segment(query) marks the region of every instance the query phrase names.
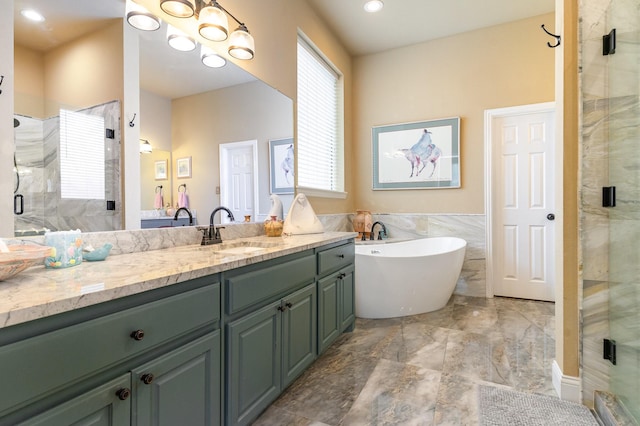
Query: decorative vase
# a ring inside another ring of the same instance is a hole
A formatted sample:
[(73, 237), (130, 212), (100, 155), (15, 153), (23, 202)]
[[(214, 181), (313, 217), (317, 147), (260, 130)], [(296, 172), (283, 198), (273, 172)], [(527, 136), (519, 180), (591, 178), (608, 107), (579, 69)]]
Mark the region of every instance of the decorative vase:
[(356, 210), (356, 214), (353, 220), (353, 227), (355, 232), (358, 232), (358, 237), (362, 238), (370, 234), (371, 229), (372, 225), (372, 216), (369, 210)]
[(269, 237), (277, 237), (282, 235), (283, 229), (283, 221), (276, 218), (278, 217), (272, 215), (270, 220), (266, 220), (264, 224), (265, 234)]

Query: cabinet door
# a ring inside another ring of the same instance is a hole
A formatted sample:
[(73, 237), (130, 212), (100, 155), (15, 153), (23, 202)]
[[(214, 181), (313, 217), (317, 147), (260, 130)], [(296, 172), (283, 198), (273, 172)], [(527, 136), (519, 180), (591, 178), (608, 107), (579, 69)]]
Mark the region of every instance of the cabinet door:
[(281, 389), (281, 337), (282, 317), (280, 313), (281, 303), (278, 301), (228, 324), (227, 329), (227, 347), (226, 368), (228, 376), (226, 382), (227, 389), (226, 396), (226, 410), (227, 424), (238, 425), (250, 424), (279, 394)]
[(316, 356), (317, 334), (316, 289), (315, 283), (304, 288), (288, 296), (283, 299), (283, 346), (282, 350), (283, 364), (283, 380), (282, 387), (284, 388), (313, 362)]
[(319, 353), (322, 353), (339, 335), (341, 331), (340, 326), (341, 324), (339, 312), (339, 303), (340, 297), (338, 272), (323, 278), (318, 283), (318, 307), (319, 311), (318, 320), (318, 329)]
[(355, 320), (355, 304), (354, 293), (355, 289), (354, 284), (354, 266), (341, 270), (340, 295), (341, 299), (340, 308), (341, 332), (352, 326)]
[(130, 424), (131, 403), (130, 374), (126, 374), (99, 387), (89, 391), (73, 399), (20, 424), (20, 425), (39, 426), (74, 425), (111, 426), (120, 426)]
[(132, 371), (133, 407), (132, 425), (219, 425), (221, 421), (220, 407), (221, 403), (220, 388), (221, 388), (220, 367), (221, 344), (220, 331), (217, 330), (164, 355)]

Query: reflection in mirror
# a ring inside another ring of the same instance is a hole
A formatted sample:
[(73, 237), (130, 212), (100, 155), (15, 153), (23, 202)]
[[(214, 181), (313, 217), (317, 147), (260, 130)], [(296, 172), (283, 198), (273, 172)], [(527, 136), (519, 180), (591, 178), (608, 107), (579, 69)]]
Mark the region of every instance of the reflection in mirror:
[[(177, 52), (169, 48), (166, 41), (166, 26), (154, 32), (137, 31), (140, 43), (140, 75), (123, 75), (123, 26), (128, 25), (123, 19), (125, 2), (121, 0), (104, 0), (96, 3), (83, 0), (29, 0), (29, 6), (38, 9), (47, 18), (43, 24), (25, 23), (20, 13), (27, 0), (15, 0), (15, 112), (22, 116), (42, 120), (57, 116), (61, 106), (73, 105), (84, 108), (123, 99), (125, 80), (133, 78), (140, 81), (139, 137), (151, 141), (155, 148), (169, 153), (166, 199), (175, 205), (178, 185), (187, 183), (191, 209), (200, 211), (197, 224), (208, 224), (210, 212), (220, 204), (219, 144), (257, 140), (257, 164), (253, 164), (256, 189), (254, 195), (236, 193), (229, 199), (250, 198), (254, 209), (253, 221), (265, 220), (270, 207), (268, 140), (293, 137), (293, 105), (290, 99), (258, 80), (229, 61), (223, 68), (208, 68), (200, 62), (199, 48), (192, 52)], [(66, 218), (86, 217), (76, 224), (66, 221), (61, 221), (61, 229), (72, 227), (88, 231), (122, 228), (122, 211), (108, 224), (106, 219), (95, 219), (99, 213), (83, 214), (77, 205), (59, 204), (56, 208), (42, 202), (41, 211), (56, 209)], [(152, 195), (157, 182), (149, 177), (128, 175), (125, 182), (113, 184), (117, 210), (122, 206), (120, 188), (125, 191), (133, 185), (141, 187), (141, 209), (146, 209), (144, 198)], [(192, 157), (191, 177), (178, 179), (173, 172), (176, 159)], [(121, 104), (119, 110), (123, 124), (130, 119), (121, 113), (127, 107)], [(33, 227), (48, 226), (43, 215)], [(121, 173), (114, 168), (114, 179), (120, 179)], [(106, 200), (102, 200), (101, 212), (106, 213)], [(44, 191), (49, 189), (43, 177), (41, 185)], [(283, 198), (286, 213), (290, 201)], [(114, 158), (115, 165), (121, 166), (122, 161)], [(122, 133), (116, 128), (116, 137)], [(112, 158), (106, 151), (105, 158)]]
[[(153, 149), (152, 153), (146, 154), (141, 154), (140, 158), (141, 172), (141, 210), (146, 211), (157, 210), (157, 204), (158, 194), (162, 195), (162, 206), (166, 208), (166, 205), (173, 206), (171, 180), (171, 152), (157, 149)], [(164, 176), (162, 173), (162, 167), (166, 167)], [(159, 186), (161, 186), (161, 192), (156, 191)]]

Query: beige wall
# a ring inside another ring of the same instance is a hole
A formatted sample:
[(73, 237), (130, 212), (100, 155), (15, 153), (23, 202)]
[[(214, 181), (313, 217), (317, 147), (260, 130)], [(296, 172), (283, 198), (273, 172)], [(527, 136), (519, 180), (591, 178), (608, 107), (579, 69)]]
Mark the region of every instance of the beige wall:
[(123, 100), (123, 44), (122, 21), (115, 19), (113, 23), (95, 32), (68, 43), (46, 54), (44, 62), (44, 71), (45, 115), (50, 116), (57, 115), (60, 105), (72, 107), (84, 107), (99, 104), (113, 100)]
[(16, 79), (14, 87), (15, 93), (15, 113), (40, 118), (46, 118), (44, 112), (44, 59), (43, 54), (21, 46), (16, 45), (14, 48), (14, 68), (16, 71)]
[(198, 224), (209, 224), (209, 215), (220, 203), (220, 197), (216, 193), (216, 187), (220, 186), (219, 165), (219, 144), (257, 140), (259, 161), (258, 167), (259, 193), (259, 204), (257, 210), (259, 214), (266, 215), (270, 209), (269, 190), (268, 140), (291, 137), (293, 133), (293, 113), (291, 100), (262, 82), (254, 82), (173, 100), (172, 105), (172, 152), (174, 171), (176, 159), (184, 157), (192, 157), (192, 178), (173, 179), (174, 199), (178, 185), (183, 183), (187, 185), (191, 208), (198, 212)]
[[(554, 50), (547, 47), (548, 37), (540, 30), (540, 22), (554, 23), (554, 14), (541, 16), (380, 53), (356, 58), (354, 62), (354, 104), (358, 106), (354, 119), (354, 144), (355, 198), (356, 207), (380, 213), (484, 213), (484, 111), (488, 109), (543, 102), (554, 101)], [(461, 117), (461, 189), (372, 191), (371, 127), (375, 126), (453, 117)]]

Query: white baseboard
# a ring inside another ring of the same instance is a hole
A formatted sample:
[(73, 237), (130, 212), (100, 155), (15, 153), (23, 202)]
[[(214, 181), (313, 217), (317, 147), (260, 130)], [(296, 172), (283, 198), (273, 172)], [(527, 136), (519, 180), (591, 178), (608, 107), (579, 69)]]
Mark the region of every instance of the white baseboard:
[(562, 370), (554, 359), (552, 365), (552, 380), (555, 391), (561, 399), (573, 402), (581, 403), (582, 399), (581, 394), (581, 381), (579, 377), (569, 376), (563, 375)]

